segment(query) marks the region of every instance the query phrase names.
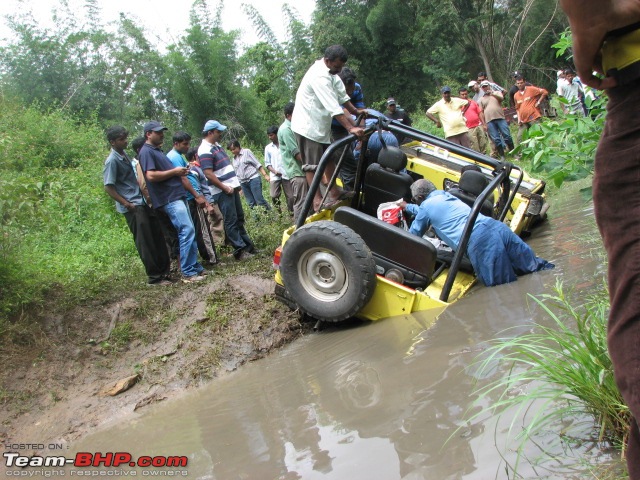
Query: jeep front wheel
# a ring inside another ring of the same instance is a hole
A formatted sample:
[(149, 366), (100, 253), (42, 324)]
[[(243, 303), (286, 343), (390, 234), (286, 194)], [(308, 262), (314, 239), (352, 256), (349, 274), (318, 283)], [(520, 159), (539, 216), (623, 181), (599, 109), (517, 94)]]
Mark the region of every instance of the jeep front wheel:
[(286, 288), (292, 298), (303, 312), (319, 320), (334, 322), (342, 321), (357, 314), (372, 297), (376, 283), (375, 262), (370, 251), (360, 236), (348, 227), (334, 221), (319, 221), (304, 226), (296, 230), (284, 245), (280, 265), (280, 271)]

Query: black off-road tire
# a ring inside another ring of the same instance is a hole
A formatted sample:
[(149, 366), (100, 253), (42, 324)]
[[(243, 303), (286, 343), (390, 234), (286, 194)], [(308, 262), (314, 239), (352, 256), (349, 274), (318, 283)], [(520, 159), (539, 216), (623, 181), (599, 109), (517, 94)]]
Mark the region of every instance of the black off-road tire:
[(331, 221), (319, 221), (305, 225), (294, 232), (284, 245), (280, 265), (280, 270), (286, 290), (302, 311), (316, 319), (329, 322), (337, 322), (345, 320), (355, 315), (366, 305), (373, 295), (376, 284), (376, 267), (372, 254), (362, 238), (349, 228), (339, 223)]

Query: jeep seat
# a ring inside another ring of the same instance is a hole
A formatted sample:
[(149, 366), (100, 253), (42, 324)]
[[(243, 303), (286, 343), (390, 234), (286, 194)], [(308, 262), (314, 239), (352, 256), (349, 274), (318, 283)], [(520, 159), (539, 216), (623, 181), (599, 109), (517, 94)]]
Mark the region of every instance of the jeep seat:
[(377, 208), (382, 203), (394, 201), (402, 199), (409, 202), (411, 198), (410, 187), (413, 182), (412, 177), (406, 173), (400, 173), (400, 170), (406, 168), (407, 162), (407, 158), (405, 153), (397, 147), (388, 146), (381, 150), (378, 156), (377, 162), (370, 165), (366, 170), (363, 190), (364, 204), (361, 211), (373, 216), (377, 216)]
[(336, 210), (334, 217), (335, 221), (347, 226), (360, 235), (372, 253), (375, 260), (377, 273), (384, 276), (391, 269), (399, 270), (404, 278), (403, 284), (412, 288), (426, 288), (431, 281), (435, 268), (437, 256), (437, 250), (433, 244), (424, 239), (350, 207), (341, 207)]
[[(460, 179), (459, 186), (450, 189), (448, 192), (458, 198), (471, 207), (472, 207), (476, 199), (482, 192), (490, 182), (490, 181), (483, 173), (471, 170), (468, 170), (463, 173)], [(483, 204), (480, 211), (484, 216), (493, 217), (493, 202), (488, 198)]]

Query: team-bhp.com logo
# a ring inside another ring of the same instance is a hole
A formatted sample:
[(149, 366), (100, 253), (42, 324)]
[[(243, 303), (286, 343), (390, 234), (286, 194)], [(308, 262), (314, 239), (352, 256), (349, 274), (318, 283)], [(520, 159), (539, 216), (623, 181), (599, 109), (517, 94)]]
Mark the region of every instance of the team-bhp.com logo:
[[(141, 456), (134, 458), (130, 453), (124, 452), (93, 453), (85, 452), (78, 452), (73, 459), (62, 456), (26, 456), (12, 452), (3, 453), (5, 460), (5, 467), (16, 467), (22, 468), (31, 467), (63, 467), (67, 466), (80, 467), (115, 467), (170, 468), (183, 468), (187, 466), (188, 456)], [(80, 476), (80, 471), (76, 472)], [(74, 471), (69, 472), (73, 475)]]

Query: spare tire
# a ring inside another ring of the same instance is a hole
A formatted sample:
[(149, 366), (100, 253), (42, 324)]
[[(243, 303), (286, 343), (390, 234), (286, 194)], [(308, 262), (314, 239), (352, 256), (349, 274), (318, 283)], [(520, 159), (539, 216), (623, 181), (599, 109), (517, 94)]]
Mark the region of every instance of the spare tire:
[(286, 290), (302, 311), (312, 317), (322, 321), (337, 322), (347, 319), (357, 314), (371, 299), (376, 285), (376, 266), (371, 252), (361, 237), (348, 227), (334, 221), (319, 221), (305, 225), (294, 232), (284, 245), (281, 256), (280, 271)]

